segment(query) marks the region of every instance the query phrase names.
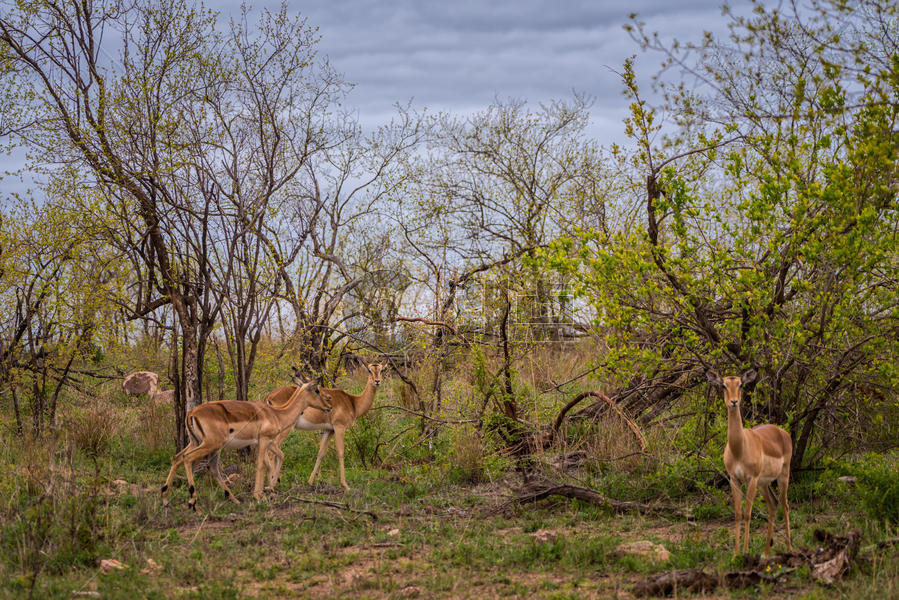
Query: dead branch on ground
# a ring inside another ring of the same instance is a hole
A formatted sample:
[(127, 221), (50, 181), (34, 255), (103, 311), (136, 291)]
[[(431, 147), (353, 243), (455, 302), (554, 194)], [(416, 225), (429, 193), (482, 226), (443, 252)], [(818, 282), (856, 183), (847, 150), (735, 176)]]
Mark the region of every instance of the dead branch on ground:
[[(769, 558), (748, 557), (748, 570), (726, 572), (720, 576), (697, 569), (689, 569), (665, 572), (651, 576), (637, 583), (632, 590), (636, 597), (657, 596), (666, 596), (685, 591), (698, 592), (711, 592), (719, 586), (732, 590), (753, 586), (763, 583), (775, 584), (779, 578), (801, 566), (808, 566), (814, 579), (828, 585), (843, 577), (848, 570), (858, 551), (862, 532), (856, 528), (846, 536), (839, 536), (823, 530), (815, 530), (814, 539), (823, 545), (813, 550), (798, 549), (792, 552), (779, 553)], [(781, 569), (773, 574), (769, 574), (772, 568)]]
[(278, 505), (282, 508), (292, 502), (296, 502), (319, 505), (328, 507), (370, 517), (373, 521), (377, 521), (378, 517), (375, 513), (367, 510), (362, 510), (353, 508), (344, 503), (304, 498), (297, 496), (288, 496)]
[(535, 502), (555, 495), (574, 498), (596, 505), (608, 507), (619, 512), (641, 512), (645, 513), (671, 515), (683, 518), (692, 518), (690, 510), (668, 505), (647, 504), (633, 501), (621, 501), (609, 498), (592, 489), (566, 484), (562, 484), (543, 480), (541, 481), (532, 481), (520, 488), (514, 502), (523, 503)]

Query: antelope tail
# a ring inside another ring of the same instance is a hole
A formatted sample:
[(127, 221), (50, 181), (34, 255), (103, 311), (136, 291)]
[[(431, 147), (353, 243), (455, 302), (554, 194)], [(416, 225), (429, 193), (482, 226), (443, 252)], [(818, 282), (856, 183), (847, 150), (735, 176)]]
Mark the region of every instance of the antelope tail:
[(200, 445), (205, 434), (199, 420), (194, 416), (188, 417), (187, 430), (189, 436), (195, 445)]

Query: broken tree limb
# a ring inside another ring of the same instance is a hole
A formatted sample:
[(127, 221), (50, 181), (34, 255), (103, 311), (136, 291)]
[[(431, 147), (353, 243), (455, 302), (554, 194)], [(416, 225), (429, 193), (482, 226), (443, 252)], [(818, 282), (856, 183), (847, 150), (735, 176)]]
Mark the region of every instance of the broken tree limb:
[(633, 511), (656, 514), (672, 515), (684, 518), (691, 518), (693, 514), (688, 510), (672, 506), (647, 504), (633, 501), (621, 501), (609, 498), (591, 489), (567, 484), (561, 484), (545, 481), (534, 481), (522, 487), (515, 499), (518, 503), (535, 502), (553, 495), (575, 498), (593, 504), (609, 507), (616, 511), (623, 512)]
[(432, 326), (443, 327), (451, 332), (460, 339), (466, 346), (471, 347), (472, 343), (453, 325), (444, 321), (417, 317), (410, 317), (400, 316), (396, 315), (393, 320), (401, 322), (420, 323)]
[(285, 500), (281, 502), (279, 506), (282, 507), (292, 502), (296, 502), (319, 505), (346, 511), (370, 517), (373, 521), (377, 521), (378, 519), (377, 515), (373, 512), (365, 510), (354, 509), (343, 503), (328, 501), (310, 499), (297, 496), (288, 496)]
[[(636, 597), (676, 595), (679, 591), (710, 592), (721, 586), (731, 590), (754, 586), (764, 583), (774, 584), (783, 576), (801, 566), (808, 566), (812, 577), (817, 581), (828, 585), (843, 577), (849, 569), (858, 550), (861, 538), (861, 531), (855, 528), (846, 536), (839, 536), (823, 530), (815, 530), (814, 539), (824, 545), (812, 550), (798, 549), (792, 552), (779, 553), (769, 558), (747, 557), (750, 569), (726, 572), (719, 576), (696, 569), (688, 569), (657, 574), (637, 583), (632, 590)], [(777, 569), (772, 575), (772, 567)]]
[(717, 588), (719, 581), (717, 577), (698, 569), (683, 569), (685, 570), (669, 571), (655, 575), (637, 583), (632, 590), (634, 595), (638, 597), (655, 596), (666, 596), (671, 595), (676, 591), (681, 592), (685, 591), (694, 592), (709, 592)]
[(850, 567), (857, 554), (861, 540), (861, 530), (857, 529), (851, 530), (847, 536), (838, 536), (821, 529), (814, 531), (814, 539), (826, 545), (818, 548), (812, 556), (810, 560), (812, 572), (814, 578), (825, 583), (830, 584), (843, 577)]
[(873, 550), (881, 550), (895, 545), (899, 545), (899, 538), (892, 538), (875, 543), (865, 547), (860, 550), (860, 552), (865, 553), (869, 552)]
[(813, 535), (815, 541), (821, 544), (818, 548), (811, 550), (800, 550), (778, 553), (771, 557), (757, 560), (753, 566), (760, 570), (776, 565), (784, 565), (794, 567), (807, 565), (815, 579), (824, 583), (830, 584), (841, 578), (848, 571), (858, 552), (861, 540), (861, 530), (853, 529), (845, 536), (840, 536), (818, 528)]
[(711, 574), (699, 569), (685, 569), (674, 571), (667, 571), (647, 578), (635, 584), (632, 592), (637, 597), (678, 595), (682, 592), (703, 593), (712, 592), (720, 586), (732, 590), (755, 586), (761, 583), (773, 584), (782, 576), (792, 570), (785, 570), (772, 575), (753, 570), (727, 572), (721, 577)]

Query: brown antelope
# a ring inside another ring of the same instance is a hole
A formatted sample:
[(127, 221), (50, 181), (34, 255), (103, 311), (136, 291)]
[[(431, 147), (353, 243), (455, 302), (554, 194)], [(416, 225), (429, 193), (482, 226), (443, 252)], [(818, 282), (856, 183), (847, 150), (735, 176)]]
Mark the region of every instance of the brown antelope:
[[(161, 489), (164, 506), (168, 506), (168, 491), (179, 465), (184, 464), (190, 493), (189, 507), (196, 511), (196, 491), (193, 473), (193, 462), (211, 454), (217, 455), (222, 448), (239, 448), (254, 445), (258, 446), (255, 483), (253, 497), (258, 500), (262, 498), (265, 459), (272, 442), (283, 433), (289, 433), (304, 410), (312, 406), (326, 415), (331, 409), (331, 399), (314, 381), (294, 388), (289, 397), (279, 406), (270, 406), (265, 403), (237, 401), (216, 401), (203, 404), (188, 412), (186, 422), (190, 441), (187, 447), (176, 455), (166, 481)], [(216, 461), (210, 470), (227, 497), (239, 504), (238, 499), (230, 492)], [(284, 457), (279, 448), (272, 448), (275, 454)]]
[[(323, 432), (318, 455), (308, 483), (312, 485), (318, 472), (323, 457), (327, 451), (330, 438), (333, 434), (339, 466), (339, 475), (342, 486), (348, 491), (349, 487), (346, 482), (344, 465), (345, 433), (358, 419), (368, 412), (373, 405), (377, 389), (381, 384), (383, 372), (388, 368), (389, 364), (385, 363), (365, 365), (369, 374), (366, 387), (361, 394), (355, 395), (338, 388), (323, 388), (321, 393), (330, 395), (332, 400), (332, 411), (328, 414), (311, 407), (303, 413), (296, 422), (295, 427), (302, 430), (319, 430)], [(279, 448), (289, 433), (287, 429), (270, 447), (270, 454), (266, 457), (269, 467), (269, 487), (273, 487), (278, 481), (283, 458)], [(282, 386), (272, 391), (263, 402), (276, 406), (283, 404), (297, 386)]]
[[(789, 511), (787, 496), (792, 454), (792, 442), (789, 434), (778, 426), (770, 424), (759, 425), (751, 429), (745, 429), (742, 424), (740, 405), (743, 387), (755, 381), (757, 374), (755, 370), (749, 370), (740, 377), (732, 376), (722, 378), (713, 371), (707, 371), (706, 376), (712, 384), (723, 389), (728, 419), (727, 442), (723, 457), (726, 470), (730, 478), (735, 514), (735, 537), (734, 556), (740, 552), (741, 514), (744, 527), (743, 553), (748, 553), (750, 518), (757, 489), (760, 485), (768, 511), (768, 527), (764, 555), (770, 551), (777, 509), (777, 504), (770, 486), (771, 481), (777, 480), (780, 499), (784, 512), (788, 550), (792, 551)], [(747, 484), (745, 508), (742, 504), (743, 496), (741, 486), (743, 482)]]

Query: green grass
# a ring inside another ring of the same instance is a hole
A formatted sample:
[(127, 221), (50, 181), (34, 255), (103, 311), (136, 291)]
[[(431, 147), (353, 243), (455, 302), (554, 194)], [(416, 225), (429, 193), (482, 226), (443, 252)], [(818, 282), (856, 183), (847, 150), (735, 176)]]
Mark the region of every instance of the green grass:
[[(414, 422), (400, 418), (380, 420), (387, 432), (364, 427), (350, 434), (367, 438), (347, 445), (347, 479), (353, 489), (346, 493), (339, 487), (335, 454), (330, 449), (315, 487), (306, 486), (318, 446), (318, 435), (297, 432), (288, 439), (281, 485), (264, 503), (251, 500), (253, 461), (239, 462), (233, 453), (223, 455), (225, 466), (236, 465), (239, 477), (231, 487), (242, 504), (230, 503), (206, 472), (197, 477), (199, 513), (187, 511), (187, 489), (180, 478), (173, 488), (170, 509), (162, 509), (159, 491), (173, 452), (149, 446), (126, 428), (99, 446), (86, 437), (78, 447), (59, 441), (52, 470), (46, 443), (24, 443), (4, 432), (0, 438), (0, 598), (69, 598), (92, 591), (104, 598), (473, 597), (607, 598), (628, 590), (639, 578), (668, 569), (695, 568), (721, 572), (742, 566), (731, 558), (732, 511), (727, 491), (711, 486), (707, 460), (693, 463), (672, 454), (612, 467), (594, 463), (569, 473), (577, 484), (591, 486), (614, 498), (661, 502), (692, 508), (694, 519), (616, 513), (584, 502), (557, 498), (526, 506), (507, 503), (520, 479), (507, 459), (489, 452), (479, 453), (471, 435), (442, 431), (432, 458), (410, 439), (407, 451), (378, 449), (379, 459), (364, 467), (355, 447), (373, 456), (376, 445)], [(856, 526), (863, 530), (863, 547), (899, 535), (891, 514), (893, 498), (882, 495), (892, 484), (884, 470), (897, 464), (895, 457), (863, 457), (796, 477), (790, 491), (795, 545), (813, 548), (813, 529), (823, 527), (840, 533)], [(821, 588), (802, 570), (789, 574), (787, 587), (736, 592), (719, 597), (882, 598), (899, 596), (899, 547), (862, 553), (846, 580), (833, 588)], [(645, 539), (664, 545), (672, 554), (668, 564), (614, 553), (618, 543)], [(764, 542), (766, 511), (760, 500), (752, 521), (751, 550), (759, 552)], [(837, 477), (854, 469), (867, 475), (854, 485), (838, 484)], [(102, 574), (98, 563), (109, 557), (128, 567)], [(775, 544), (783, 548), (782, 518), (779, 514)], [(465, 450), (464, 468), (453, 462), (454, 452)], [(345, 510), (301, 500), (336, 502)], [(117, 490), (110, 482), (124, 478), (129, 486)]]

